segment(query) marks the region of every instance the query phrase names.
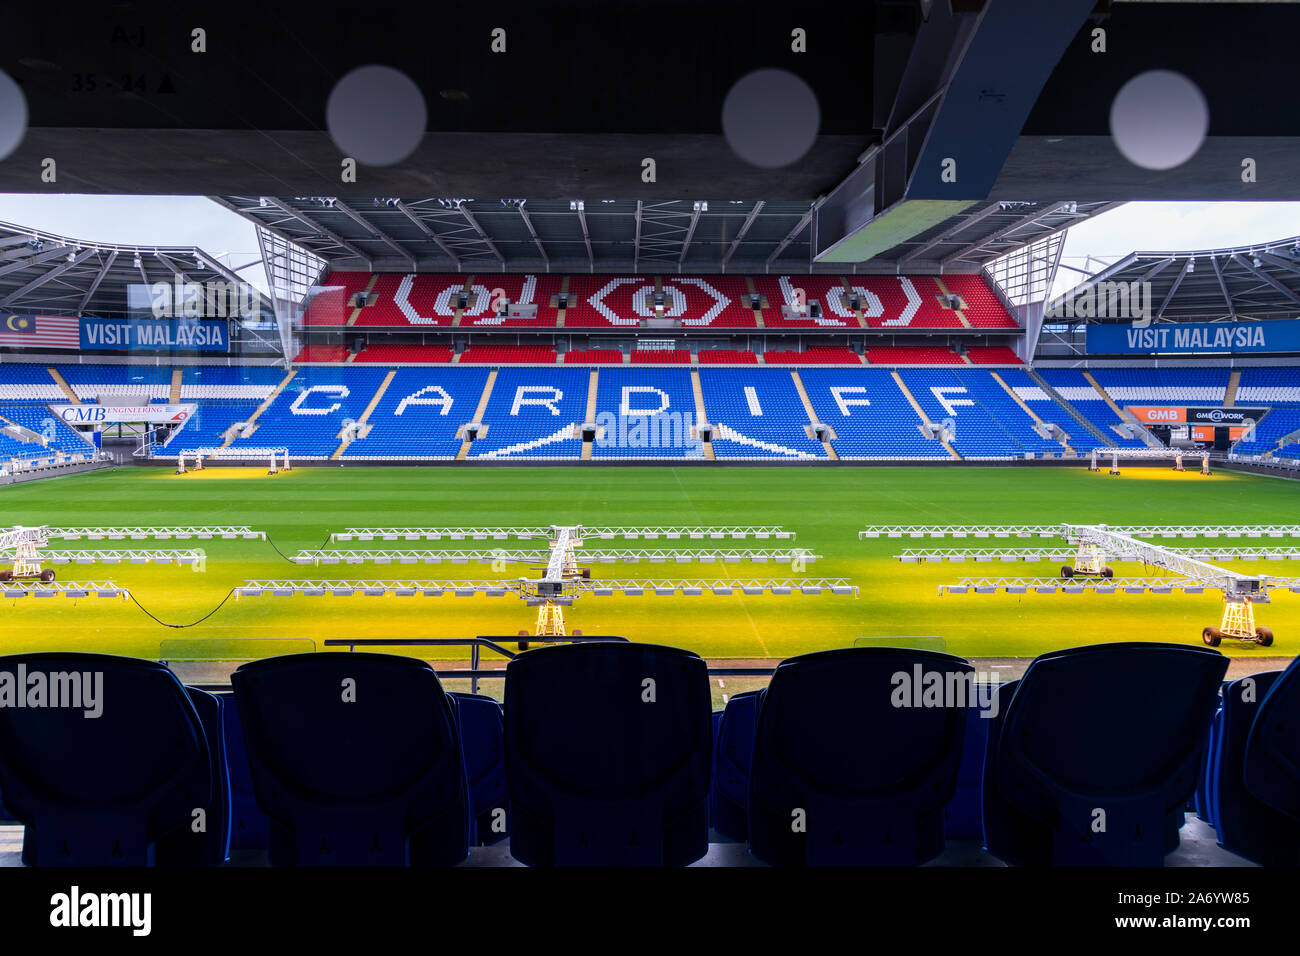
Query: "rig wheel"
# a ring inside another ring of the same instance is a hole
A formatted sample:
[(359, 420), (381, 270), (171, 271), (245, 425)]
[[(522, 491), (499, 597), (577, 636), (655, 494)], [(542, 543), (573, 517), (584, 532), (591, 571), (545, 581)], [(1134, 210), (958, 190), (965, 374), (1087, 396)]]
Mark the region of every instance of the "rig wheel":
[(1257, 641), (1261, 646), (1266, 647), (1272, 646), (1274, 637), (1271, 629), (1264, 627), (1256, 627), (1256, 637)]
[[(529, 642), (526, 640), (519, 640), (517, 646), (518, 650), (522, 651), (529, 649)], [(522, 630), (518, 632), (518, 637), (525, 638), (529, 636), (529, 632)]]
[(1202, 634), (1203, 640), (1205, 644), (1211, 647), (1219, 647), (1223, 635), (1218, 627), (1204, 627)]
[(40, 579), (42, 582), (49, 583), (54, 581), (56, 577), (56, 572), (52, 569), (48, 568), (43, 570), (40, 575)]
[(13, 580), (13, 570), (5, 569), (0, 571), (0, 582), (7, 582)]
[(1061, 578), (1069, 579), (1074, 577), (1074, 568), (1071, 566), (1061, 566)]
[(1113, 578), (1113, 569), (1110, 567), (1104, 567), (1101, 572), (1101, 577), (1109, 579), (1109, 578)]

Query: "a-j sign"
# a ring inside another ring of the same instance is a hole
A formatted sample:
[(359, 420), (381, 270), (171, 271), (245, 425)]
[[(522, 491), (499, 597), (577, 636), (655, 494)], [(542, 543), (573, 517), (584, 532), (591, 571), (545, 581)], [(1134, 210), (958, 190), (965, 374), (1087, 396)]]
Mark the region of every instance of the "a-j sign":
[(229, 329), (227, 320), (175, 319), (117, 319), (83, 316), (80, 321), (81, 348), (85, 349), (130, 350), (227, 351), (229, 347)]
[(1137, 326), (1130, 324), (1090, 324), (1086, 326), (1086, 350), (1088, 354), (1217, 353), (1284, 352), (1300, 351), (1300, 320), (1276, 320), (1260, 322), (1190, 323)]
[(67, 424), (73, 426), (79, 426), (124, 423), (151, 423), (182, 424), (193, 414), (197, 406), (193, 404), (158, 404), (146, 406), (113, 406), (94, 404), (79, 405), (49, 405), (49, 410)]

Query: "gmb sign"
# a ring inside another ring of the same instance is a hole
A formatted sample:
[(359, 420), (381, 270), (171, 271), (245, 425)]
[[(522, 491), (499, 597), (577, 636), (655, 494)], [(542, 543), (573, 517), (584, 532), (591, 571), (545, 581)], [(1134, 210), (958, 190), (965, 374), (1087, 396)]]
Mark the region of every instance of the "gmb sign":
[(125, 423), (151, 423), (182, 424), (193, 414), (197, 406), (193, 404), (158, 404), (146, 406), (114, 406), (94, 404), (79, 405), (50, 405), (49, 410), (67, 424), (73, 426)]

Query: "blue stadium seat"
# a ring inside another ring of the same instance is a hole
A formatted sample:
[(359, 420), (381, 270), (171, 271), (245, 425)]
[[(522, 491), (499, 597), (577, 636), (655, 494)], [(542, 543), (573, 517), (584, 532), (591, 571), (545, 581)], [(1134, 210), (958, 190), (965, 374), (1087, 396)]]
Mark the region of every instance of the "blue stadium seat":
[(1260, 704), (1246, 744), (1244, 767), (1245, 789), (1263, 804), (1292, 821), (1292, 826), (1284, 827), (1279, 823), (1272, 836), (1274, 842), (1290, 850), (1291, 864), (1300, 863), (1294, 823), (1300, 820), (1300, 657), (1298, 656), (1281, 676), (1277, 678)]
[(687, 650), (641, 643), (592, 643), (543, 647), (520, 655), (507, 666), (505, 702), (507, 776), (511, 808), (511, 856), (529, 865), (686, 865), (704, 856), (708, 846), (708, 807), (711, 736), (709, 679), (704, 661)]
[(966, 706), (921, 706), (900, 680), (921, 685), (933, 679), (972, 688), (973, 666), (960, 658), (936, 652), (897, 648), (850, 648), (815, 653), (789, 658), (776, 669), (759, 709), (749, 788), (749, 839), (753, 856), (776, 865), (915, 865), (937, 856), (944, 848), (943, 806), (953, 797), (967, 718)]
[(1007, 700), (1008, 684), (999, 693), (999, 714), (991, 727), (984, 779), (985, 834), (989, 851), (1007, 862), (1021, 864), (1158, 866), (1177, 845), (1186, 801), (1196, 787), (1202, 747), (1228, 660), (1209, 648), (1157, 643), (1114, 643), (1068, 649), (1036, 657)]
[(187, 824), (160, 838), (155, 847), (155, 863), (159, 866), (218, 866), (228, 861), (231, 835), (231, 794), (224, 726), (222, 715), (226, 705), (223, 698), (194, 687), (186, 687), (187, 691), (201, 722), (207, 742), (212, 781), (211, 796), (201, 817), (192, 816)]
[(1294, 866), (1300, 856), (1300, 824), (1255, 797), (1245, 785), (1246, 752), (1253, 725), (1271, 688), (1275, 686), (1283, 671), (1261, 672), (1233, 682), (1225, 689), (1214, 744), (1214, 756), (1209, 790), (1211, 810), (1219, 844), (1229, 850), (1262, 865)]
[(503, 712), (500, 703), (488, 696), (462, 693), (448, 693), (456, 710), (468, 785), (471, 811), (475, 826), (471, 842), (476, 845), (489, 845), (499, 842), (508, 835), (508, 805), (505, 772)]
[(736, 694), (730, 697), (722, 714), (716, 743), (713, 785), (713, 828), (721, 835), (739, 842), (748, 841), (748, 789), (757, 717), (763, 691), (757, 690)]
[[(201, 718), (184, 687), (166, 667), (154, 662), (101, 654), (41, 653), (0, 657), (0, 671), (19, 685), (18, 674), (25, 673), (29, 695), (44, 684), (45, 706), (0, 706), (0, 785), (10, 810), (26, 827), (23, 862), (41, 866), (138, 866), (152, 864), (157, 841), (191, 821), (194, 808), (210, 806), (213, 791), (212, 760)], [(96, 698), (72, 697), (73, 678), (87, 676), (78, 683)], [(77, 706), (52, 706), (56, 687), (65, 700), (73, 700)], [(45, 675), (41, 685), (33, 680), (36, 674)]]
[(966, 727), (959, 766), (956, 790), (953, 798), (945, 808), (945, 838), (950, 839), (982, 839), (982, 828), (980, 805), (980, 791), (985, 753), (991, 719), (988, 708), (981, 705), (981, 697), (986, 694), (990, 704), (997, 687), (986, 684), (976, 684), (977, 694), (982, 695), (969, 703), (966, 714)]
[(238, 699), (232, 694), (223, 695), (222, 717), (226, 748), (231, 797), (231, 811), (232, 821), (231, 848), (235, 850), (266, 850), (269, 842), (270, 820), (257, 803), (245, 744)]
[(271, 839), (270, 862), (280, 865), (450, 865), (466, 858), (470, 826), (467, 784), (453, 706), (429, 664), (412, 658), (368, 653), (320, 653), (269, 658), (242, 665), (230, 678), (239, 706), (254, 789), (260, 807), (285, 830), (283, 840)]

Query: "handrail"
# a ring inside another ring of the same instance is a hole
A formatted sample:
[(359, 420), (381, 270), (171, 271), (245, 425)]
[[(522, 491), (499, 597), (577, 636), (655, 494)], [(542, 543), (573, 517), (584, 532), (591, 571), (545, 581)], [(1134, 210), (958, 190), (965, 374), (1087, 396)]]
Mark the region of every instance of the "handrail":
[[(524, 640), (523, 636), (481, 636), (472, 638), (399, 638), (377, 639), (328, 639), (322, 642), (323, 646), (329, 647), (348, 646), (350, 654), (358, 647), (382, 646), (399, 647), (422, 646), (469, 646), (471, 650), (471, 666), (469, 670), (457, 672), (463, 676), (469, 676), (471, 680), (471, 692), (478, 693), (478, 682), (481, 676), (492, 676), (501, 672), (492, 670), (483, 671), (479, 668), (480, 658), (480, 649), (485, 647), (503, 656), (508, 660), (514, 660), (518, 655), (506, 649), (497, 640), (515, 641)], [(564, 643), (628, 642), (628, 638), (612, 635), (576, 635), (563, 638)]]

